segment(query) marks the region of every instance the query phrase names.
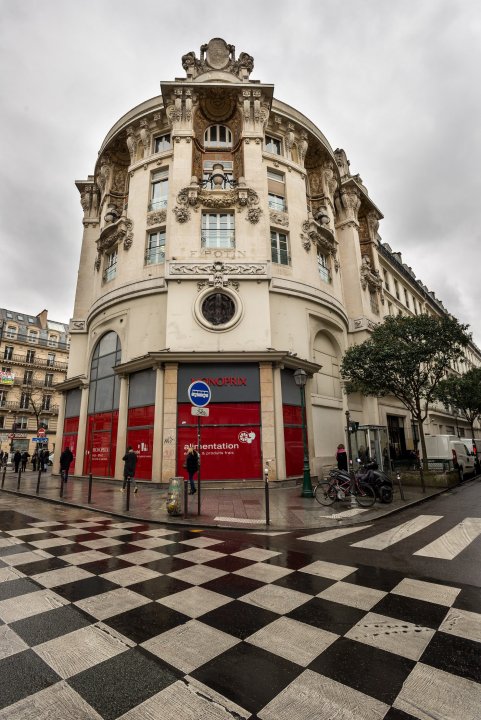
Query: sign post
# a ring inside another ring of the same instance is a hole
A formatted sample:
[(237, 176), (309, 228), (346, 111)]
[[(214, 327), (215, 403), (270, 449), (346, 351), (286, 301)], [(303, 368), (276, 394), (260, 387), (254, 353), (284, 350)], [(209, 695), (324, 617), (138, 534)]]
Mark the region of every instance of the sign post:
[(191, 383), (188, 389), (188, 397), (193, 407), (191, 408), (192, 415), (197, 416), (197, 451), (199, 456), (198, 479), (198, 515), (200, 515), (201, 505), (201, 469), (200, 465), (201, 453), (201, 416), (208, 416), (209, 410), (207, 407), (211, 399), (211, 391), (209, 386), (204, 381), (198, 380)]

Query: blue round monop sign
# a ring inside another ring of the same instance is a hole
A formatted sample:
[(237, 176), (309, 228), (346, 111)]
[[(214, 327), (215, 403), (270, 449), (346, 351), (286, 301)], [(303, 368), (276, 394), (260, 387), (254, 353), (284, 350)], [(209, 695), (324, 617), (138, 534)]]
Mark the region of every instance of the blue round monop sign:
[(190, 401), (194, 406), (199, 407), (206, 407), (209, 403), (211, 399), (211, 391), (209, 386), (203, 381), (198, 380), (191, 383), (188, 389), (188, 396)]

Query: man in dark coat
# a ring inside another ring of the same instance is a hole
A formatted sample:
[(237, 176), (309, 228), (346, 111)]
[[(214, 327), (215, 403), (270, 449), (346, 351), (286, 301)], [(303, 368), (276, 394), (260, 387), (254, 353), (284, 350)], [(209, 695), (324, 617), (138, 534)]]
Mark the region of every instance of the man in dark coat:
[(13, 457), (14, 467), (15, 473), (18, 473), (19, 468), (21, 461), (21, 454), (19, 450), (16, 450)]
[(124, 463), (124, 476), (123, 485), (120, 492), (124, 492), (126, 486), (129, 479), (133, 481), (134, 485), (134, 493), (136, 493), (138, 489), (135, 479), (135, 472), (137, 461), (137, 455), (133, 450), (131, 446), (129, 446), (126, 453), (122, 459)]
[(61, 454), (60, 459), (60, 466), (61, 476), (64, 482), (66, 483), (68, 479), (68, 475), (70, 466), (73, 460), (73, 455), (70, 448), (67, 446)]

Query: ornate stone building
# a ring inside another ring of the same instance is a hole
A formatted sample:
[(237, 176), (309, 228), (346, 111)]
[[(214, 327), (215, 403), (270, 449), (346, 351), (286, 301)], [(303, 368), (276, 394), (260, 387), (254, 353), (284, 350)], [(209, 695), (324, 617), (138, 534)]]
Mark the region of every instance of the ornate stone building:
[(9, 309), (0, 308), (0, 356), (1, 360), (0, 385), (0, 445), (2, 450), (26, 450), (32, 455), (37, 445), (32, 439), (40, 427), (45, 433), (45, 441), (41, 445), (52, 451), (55, 445), (59, 407), (62, 397), (55, 386), (64, 381), (67, 371), (69, 351), (68, 325), (48, 319), (47, 309), (34, 316)]
[[(337, 444), (342, 441), (348, 400), (341, 390), (339, 362), (348, 344), (363, 339), (388, 310), (399, 305), (382, 273), (402, 279), (421, 311), (442, 312), (435, 298), (415, 279), (377, 235), (381, 215), (358, 175), (352, 176), (344, 150), (333, 150), (320, 130), (299, 111), (273, 98), (274, 86), (251, 79), (254, 58), (217, 38), (181, 59), (186, 77), (161, 83), (161, 94), (134, 108), (116, 122), (101, 145), (93, 176), (76, 183), (81, 197), (84, 230), (74, 314), (70, 327), (72, 348), (61, 413), (59, 441), (75, 448), (75, 472), (120, 477), (126, 444), (132, 444), (139, 454), (139, 477), (165, 481), (180, 471), (186, 446), (197, 442), (197, 419), (192, 416), (186, 389), (194, 379), (203, 378), (213, 390), (209, 416), (201, 421), (203, 474), (204, 479), (261, 479), (263, 459), (271, 459), (273, 480), (300, 475), (303, 461), (300, 395), (292, 375), (299, 367), (310, 375), (306, 389), (310, 464), (313, 474), (332, 460)], [(372, 399), (350, 398), (352, 417), (364, 422), (388, 424), (388, 414), (408, 420), (403, 408), (381, 405)], [(403, 305), (401, 312), (416, 311)]]

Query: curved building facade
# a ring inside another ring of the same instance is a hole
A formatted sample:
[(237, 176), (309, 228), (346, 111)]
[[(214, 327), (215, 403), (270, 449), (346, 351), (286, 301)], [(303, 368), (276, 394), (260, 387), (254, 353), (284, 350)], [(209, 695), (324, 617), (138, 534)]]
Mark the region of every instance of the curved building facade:
[[(400, 262), (380, 241), (377, 227), (382, 216), (358, 176), (351, 176), (345, 152), (333, 149), (320, 130), (298, 111), (274, 98), (274, 86), (251, 79), (254, 58), (217, 38), (181, 59), (186, 77), (161, 83), (161, 94), (134, 108), (115, 123), (101, 146), (93, 175), (76, 183), (81, 196), (84, 230), (73, 320), (70, 324), (71, 351), (57, 441), (75, 449), (75, 473), (121, 478), (123, 454), (128, 443), (139, 453), (138, 478), (166, 481), (181, 470), (186, 446), (197, 443), (200, 423), (203, 479), (261, 479), (264, 460), (271, 460), (272, 480), (302, 475), (303, 454), (301, 399), (293, 375), (298, 368), (306, 371), (307, 426), (311, 472), (332, 461), (336, 445), (343, 440), (347, 399), (341, 391), (338, 363), (349, 343), (362, 340), (398, 300), (389, 303), (381, 269)], [(186, 390), (195, 379), (204, 379), (213, 391), (208, 417), (193, 417)], [(385, 413), (374, 399), (349, 398), (354, 419), (387, 425)], [(418, 306), (399, 309), (404, 312), (440, 311), (426, 289), (412, 277), (408, 287)], [(405, 417), (403, 408), (389, 410)]]

